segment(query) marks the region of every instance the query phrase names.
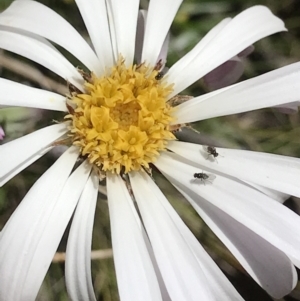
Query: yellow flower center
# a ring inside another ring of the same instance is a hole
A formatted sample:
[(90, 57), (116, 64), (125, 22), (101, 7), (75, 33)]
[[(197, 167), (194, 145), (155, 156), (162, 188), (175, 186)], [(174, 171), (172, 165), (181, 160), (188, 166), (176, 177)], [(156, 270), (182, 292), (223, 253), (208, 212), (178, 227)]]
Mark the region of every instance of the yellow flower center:
[(74, 145), (79, 146), (81, 154), (102, 171), (111, 171), (117, 173), (149, 168), (149, 164), (155, 161), (160, 151), (164, 151), (168, 140), (176, 139), (168, 126), (173, 119), (171, 115), (172, 109), (166, 100), (168, 95), (172, 92), (172, 85), (167, 84), (166, 79), (160, 79), (158, 71), (143, 64), (126, 67), (122, 59), (112, 69), (110, 73), (99, 78), (92, 74), (85, 82), (85, 94), (73, 93), (68, 102), (68, 107), (72, 108), (66, 118), (71, 120), (70, 133)]

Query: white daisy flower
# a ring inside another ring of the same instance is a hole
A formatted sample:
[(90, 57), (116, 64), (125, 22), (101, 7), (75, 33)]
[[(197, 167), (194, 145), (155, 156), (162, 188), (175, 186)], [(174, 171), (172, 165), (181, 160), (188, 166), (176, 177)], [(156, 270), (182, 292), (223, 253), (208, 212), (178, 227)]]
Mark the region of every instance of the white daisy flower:
[[(265, 7), (257, 6), (248, 9), (232, 19), (225, 19), (216, 26), (185, 56), (172, 66), (164, 77), (160, 72), (164, 62), (159, 59), (165, 49), (163, 45), (181, 0), (151, 0), (144, 26), (143, 45), (135, 56), (142, 59), (134, 65), (136, 32), (139, 9), (139, 0), (76, 0), (93, 44), (93, 50), (70, 24), (56, 13), (40, 3), (29, 0), (16, 0), (0, 17), (0, 47), (26, 57), (42, 65), (68, 81), (70, 90), (69, 97), (19, 84), (5, 79), (0, 79), (0, 105), (32, 107), (65, 112), (65, 120), (0, 146), (0, 182), (2, 186), (11, 178), (58, 144), (64, 143), (71, 146), (41, 177), (30, 190), (2, 230), (0, 238), (0, 300), (34, 300), (69, 221), (74, 213), (66, 253), (66, 284), (71, 300), (96, 300), (92, 285), (90, 261), (92, 230), (99, 181), (106, 177), (114, 256), (120, 299), (125, 300), (208, 300), (243, 300), (179, 217), (148, 173), (154, 165), (179, 190), (253, 278), (273, 297), (279, 298), (289, 293), (295, 286), (297, 279), (294, 265), (300, 266), (300, 218), (280, 203), (289, 195), (300, 196), (300, 159), (255, 152), (208, 147), (176, 141), (173, 133), (188, 123), (209, 118), (297, 102), (300, 94), (300, 64), (294, 64), (256, 78), (185, 101), (178, 94), (200, 78), (240, 53), (261, 38), (285, 30), (284, 24)], [(74, 55), (91, 72), (85, 73), (73, 67), (49, 41), (59, 45)], [(83, 163), (73, 171), (78, 157)]]

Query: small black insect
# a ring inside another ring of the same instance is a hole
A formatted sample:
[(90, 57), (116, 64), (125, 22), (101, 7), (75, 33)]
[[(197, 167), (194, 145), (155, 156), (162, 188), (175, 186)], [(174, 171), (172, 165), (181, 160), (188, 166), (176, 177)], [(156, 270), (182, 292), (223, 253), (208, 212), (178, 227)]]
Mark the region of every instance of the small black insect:
[(214, 157), (214, 158), (218, 157), (219, 154), (217, 152), (215, 147), (211, 146), (207, 146), (207, 150), (208, 154)]
[(206, 174), (202, 172), (203, 173), (196, 173), (194, 174), (194, 178), (201, 179), (199, 180), (204, 181), (208, 179), (209, 177), (210, 176)]
[(216, 159), (219, 155), (219, 153), (217, 152), (215, 147), (211, 146), (207, 146), (203, 145), (203, 150), (208, 154), (206, 158), (207, 160), (211, 158), (215, 160), (216, 161), (218, 160)]
[(212, 182), (216, 177), (215, 175), (211, 174), (207, 174), (203, 172), (199, 173), (194, 173), (194, 177), (196, 179), (193, 181), (197, 181), (198, 178), (205, 186), (206, 181), (207, 182), (208, 182), (212, 184)]
[(158, 80), (162, 79), (164, 75), (163, 72), (158, 72), (156, 76), (155, 77), (156, 80)]

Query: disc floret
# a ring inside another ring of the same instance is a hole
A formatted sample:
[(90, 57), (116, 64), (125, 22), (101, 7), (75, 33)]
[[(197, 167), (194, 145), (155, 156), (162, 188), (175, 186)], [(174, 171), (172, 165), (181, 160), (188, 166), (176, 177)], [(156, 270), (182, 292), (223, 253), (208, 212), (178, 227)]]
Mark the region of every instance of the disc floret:
[(156, 79), (158, 71), (143, 64), (126, 67), (124, 62), (121, 58), (116, 65), (105, 75), (98, 78), (92, 73), (89, 77), (85, 76), (85, 93), (72, 92), (68, 100), (68, 106), (73, 108), (66, 118), (71, 120), (70, 133), (74, 145), (79, 146), (81, 154), (102, 171), (111, 171), (117, 173), (149, 168), (149, 164), (155, 161), (161, 151), (166, 149), (167, 141), (175, 139), (169, 125), (172, 120), (172, 107), (166, 102), (167, 97), (172, 91), (172, 86), (167, 83), (165, 79)]

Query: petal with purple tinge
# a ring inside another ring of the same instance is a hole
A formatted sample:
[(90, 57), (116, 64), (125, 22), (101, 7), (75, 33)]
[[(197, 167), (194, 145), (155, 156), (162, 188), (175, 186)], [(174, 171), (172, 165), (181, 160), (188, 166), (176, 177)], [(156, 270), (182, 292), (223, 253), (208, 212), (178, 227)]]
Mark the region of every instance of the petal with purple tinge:
[(236, 56), (234, 57), (204, 76), (203, 81), (204, 79), (204, 83), (210, 90), (214, 90), (222, 88), (232, 84), (236, 82), (243, 75), (244, 69), (244, 65), (240, 58)]
[(0, 128), (0, 140), (3, 140), (5, 136), (5, 133), (1, 125)]
[(281, 113), (284, 114), (294, 114), (298, 113), (298, 109), (300, 105), (300, 101), (295, 101), (297, 102), (293, 102), (282, 105), (280, 105), (273, 107), (275, 109)]
[(145, 25), (147, 16), (147, 11), (145, 10), (140, 10), (138, 16), (137, 28), (135, 44), (135, 59), (139, 65), (139, 63), (141, 63), (142, 50), (144, 38), (145, 29)]

